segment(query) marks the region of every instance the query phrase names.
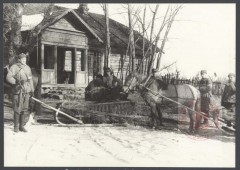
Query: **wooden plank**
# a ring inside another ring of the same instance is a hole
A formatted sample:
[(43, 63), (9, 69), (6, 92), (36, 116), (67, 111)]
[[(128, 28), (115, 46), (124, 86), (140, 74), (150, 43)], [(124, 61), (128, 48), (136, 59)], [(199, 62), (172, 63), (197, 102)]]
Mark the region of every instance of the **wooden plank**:
[[(92, 114), (100, 116), (110, 116), (114, 117), (127, 118), (138, 119), (146, 117), (146, 116), (130, 115), (123, 115), (112, 113), (107, 112), (109, 111), (96, 111), (82, 108), (84, 109), (80, 110), (84, 112), (84, 114), (90, 114), (90, 115)], [(63, 108), (65, 109), (64, 106)]]
[(45, 31), (42, 36), (42, 41), (53, 42), (57, 43), (70, 44), (74, 44), (80, 46), (86, 46), (87, 44), (86, 40), (86, 36), (82, 35), (83, 34), (76, 35), (70, 34), (67, 32), (57, 32), (49, 31)]
[(53, 25), (51, 25), (51, 27), (61, 29), (73, 31), (79, 31), (75, 28), (73, 28), (75, 27), (64, 18), (63, 18), (61, 19)]
[(43, 41), (41, 42), (47, 45), (54, 45), (68, 47), (75, 48), (73, 47), (77, 48), (88, 49), (87, 43), (86, 45), (71, 44), (69, 42), (68, 44), (59, 42)]
[(85, 36), (86, 34), (87, 33), (78, 30), (74, 31), (62, 29), (56, 28), (54, 28), (50, 26), (45, 30), (48, 31), (55, 32), (66, 33), (74, 35), (81, 35)]

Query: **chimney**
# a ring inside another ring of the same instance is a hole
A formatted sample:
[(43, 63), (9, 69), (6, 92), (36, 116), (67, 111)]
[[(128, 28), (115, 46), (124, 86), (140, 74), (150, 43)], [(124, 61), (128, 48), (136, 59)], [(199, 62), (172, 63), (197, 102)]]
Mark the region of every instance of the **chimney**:
[(88, 13), (89, 9), (90, 8), (88, 8), (86, 3), (80, 3), (78, 9), (81, 15), (86, 15)]

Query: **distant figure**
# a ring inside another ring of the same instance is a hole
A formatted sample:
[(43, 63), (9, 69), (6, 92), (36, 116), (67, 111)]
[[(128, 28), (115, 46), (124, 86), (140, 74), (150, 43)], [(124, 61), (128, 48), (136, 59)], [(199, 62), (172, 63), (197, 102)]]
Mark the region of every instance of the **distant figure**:
[(226, 85), (225, 86), (222, 96), (222, 106), (223, 106), (229, 110), (234, 110), (232, 109), (236, 107), (234, 107), (236, 103), (236, 89), (235, 78), (235, 74), (231, 73), (228, 76), (229, 79)]
[[(207, 71), (205, 70), (201, 70), (201, 77), (202, 77), (200, 81), (199, 82), (199, 90), (201, 94), (201, 112), (204, 112), (207, 116), (208, 117), (209, 117), (209, 113), (211, 104), (212, 92), (212, 83), (210, 79), (209, 79), (207, 75)], [(206, 118), (204, 118), (203, 126), (204, 124), (204, 126), (208, 126), (208, 119)]]
[[(161, 79), (158, 75), (158, 70), (156, 69), (152, 69), (152, 74), (150, 78), (148, 79), (146, 79), (145, 83), (145, 87), (150, 88), (154, 91), (157, 91), (155, 90), (159, 89), (159, 87), (155, 87), (156, 85), (160, 86), (160, 82), (162, 85), (162, 81)], [(166, 87), (164, 87), (164, 90), (166, 90)], [(155, 83), (156, 82), (158, 83)]]
[(11, 84), (12, 85), (12, 89), (13, 99), (12, 99), (14, 114), (14, 132), (18, 132), (19, 130), (24, 132), (28, 132), (27, 131), (24, 126), (25, 124), (25, 118), (29, 113), (28, 114), (29, 104), (29, 100), (31, 96), (34, 92), (34, 88), (31, 69), (30, 68), (26, 63), (26, 55), (22, 52), (18, 57), (18, 62), (10, 67), (9, 71), (7, 74), (6, 78), (7, 82)]

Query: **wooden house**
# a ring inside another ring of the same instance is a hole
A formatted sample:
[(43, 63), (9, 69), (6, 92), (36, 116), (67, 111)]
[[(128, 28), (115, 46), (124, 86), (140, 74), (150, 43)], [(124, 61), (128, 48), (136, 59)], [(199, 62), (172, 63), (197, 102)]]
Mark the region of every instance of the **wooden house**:
[[(54, 6), (53, 12), (49, 17), (47, 23), (40, 23), (36, 26), (41, 27), (41, 30), (38, 34), (36, 47), (33, 52), (31, 52), (29, 59), (29, 65), (37, 69), (41, 75), (42, 87), (85, 87), (93, 78), (98, 73), (103, 74), (103, 64), (105, 47), (104, 45), (105, 29), (104, 31), (105, 20), (103, 15), (89, 13), (86, 5), (80, 5), (80, 8), (76, 9), (66, 9), (68, 8)], [(115, 75), (119, 77), (120, 75), (119, 69), (122, 63), (125, 75), (128, 63), (128, 56), (126, 56), (126, 52), (128, 44), (129, 34), (129, 28), (111, 19), (109, 22), (110, 28), (111, 50), (111, 55), (109, 59), (109, 65), (112, 69)], [(24, 15), (32, 15), (43, 12), (46, 7), (42, 4), (27, 4), (24, 9)], [(139, 39), (136, 43), (136, 57), (141, 59), (142, 53), (142, 37), (136, 30), (134, 33), (135, 39)], [(28, 34), (33, 28), (22, 30), (23, 40), (27, 41)]]

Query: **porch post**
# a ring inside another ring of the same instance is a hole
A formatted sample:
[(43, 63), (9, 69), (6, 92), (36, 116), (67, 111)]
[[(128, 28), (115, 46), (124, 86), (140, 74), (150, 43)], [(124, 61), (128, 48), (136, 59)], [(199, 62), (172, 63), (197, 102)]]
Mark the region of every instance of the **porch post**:
[(57, 47), (55, 44), (54, 49), (54, 63), (55, 77), (55, 84), (57, 84), (57, 75), (58, 77), (57, 72)]
[(89, 83), (88, 72), (88, 49), (86, 49), (84, 50), (85, 64), (85, 79), (86, 81), (84, 82)]
[(100, 53), (103, 54), (99, 57), (101, 57), (100, 62), (100, 72), (103, 76), (104, 72), (103, 70), (104, 64), (104, 53)]
[[(41, 56), (40, 63), (41, 65), (40, 78), (38, 81), (39, 81), (39, 85), (36, 92), (36, 97), (40, 100), (41, 100), (42, 86), (42, 78), (44, 66), (44, 44), (41, 43), (40, 58)], [(36, 107), (36, 114), (38, 115), (42, 115), (42, 109), (41, 104), (37, 103), (35, 107)]]
[(74, 55), (74, 71), (73, 69), (74, 75), (74, 85), (76, 88), (76, 84), (77, 80), (76, 82), (77, 72), (77, 50), (78, 49), (74, 48), (73, 57)]
[(43, 71), (44, 67), (44, 44), (41, 44), (41, 73)]

